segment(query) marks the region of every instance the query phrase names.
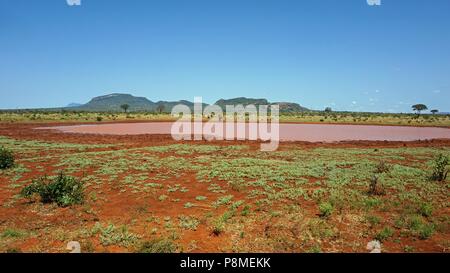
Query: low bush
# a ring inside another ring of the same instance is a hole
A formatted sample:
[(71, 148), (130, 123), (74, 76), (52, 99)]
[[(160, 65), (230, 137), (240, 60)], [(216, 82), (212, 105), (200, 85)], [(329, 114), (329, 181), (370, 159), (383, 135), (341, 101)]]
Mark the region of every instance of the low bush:
[(223, 233), (224, 229), (224, 224), (222, 222), (218, 221), (217, 221), (212, 228), (212, 234), (216, 236), (218, 236)]
[(333, 205), (332, 204), (328, 202), (324, 202), (319, 205), (320, 216), (326, 218), (328, 218), (332, 213), (334, 209)]
[(8, 169), (13, 167), (14, 165), (14, 156), (12, 152), (2, 146), (0, 146), (0, 169)]
[(387, 173), (389, 173), (391, 170), (391, 166), (389, 165), (384, 161), (381, 161), (376, 165), (375, 170), (374, 172), (378, 174)]
[(16, 248), (10, 248), (6, 250), (6, 253), (22, 253), (22, 251), (20, 249)]
[(424, 203), (419, 206), (418, 211), (421, 215), (425, 217), (429, 217), (431, 216), (433, 212), (433, 208), (432, 204), (428, 203)]
[(435, 159), (433, 163), (433, 171), (431, 177), (432, 180), (441, 182), (446, 180), (448, 174), (447, 165), (449, 164), (449, 160), (448, 157), (443, 155), (444, 154), (439, 154)]
[(381, 221), (381, 219), (377, 216), (373, 215), (369, 215), (367, 216), (366, 217), (366, 221), (372, 226), (378, 225)]
[(418, 232), (419, 237), (421, 240), (425, 240), (431, 237), (433, 234), (435, 230), (435, 228), (433, 224), (425, 224), (421, 226)]
[(368, 194), (369, 193), (371, 195), (384, 195), (385, 193), (384, 187), (381, 185), (379, 177), (377, 175), (373, 175), (370, 181)]
[(83, 183), (79, 180), (73, 177), (67, 176), (63, 173), (61, 173), (52, 179), (46, 176), (39, 178), (35, 180), (29, 185), (23, 188), (21, 192), (21, 195), (26, 198), (31, 198), (35, 195), (39, 195), (42, 203), (55, 203), (59, 206), (64, 207), (76, 204), (81, 204), (84, 200), (84, 190)]
[(381, 242), (386, 240), (393, 236), (394, 232), (391, 228), (387, 227), (386, 227), (378, 233), (375, 238)]
[(19, 230), (13, 229), (6, 229), (1, 235), (0, 237), (3, 238), (15, 238), (22, 237), (24, 234), (25, 233)]

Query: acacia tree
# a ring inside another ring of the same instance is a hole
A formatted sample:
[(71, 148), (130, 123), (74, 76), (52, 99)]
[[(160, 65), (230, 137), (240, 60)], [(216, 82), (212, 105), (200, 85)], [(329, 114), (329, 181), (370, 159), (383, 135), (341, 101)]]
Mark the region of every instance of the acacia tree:
[(431, 112), (433, 115), (439, 112), (440, 111), (436, 109), (432, 109), (434, 110), (431, 110)]
[(121, 107), (121, 109), (123, 109), (125, 113), (127, 113), (127, 109), (128, 110), (130, 106), (127, 104), (123, 104), (119, 107)]
[(422, 104), (416, 104), (412, 106), (413, 111), (416, 111), (419, 116), (422, 113), (420, 112), (428, 109), (428, 107), (426, 105)]

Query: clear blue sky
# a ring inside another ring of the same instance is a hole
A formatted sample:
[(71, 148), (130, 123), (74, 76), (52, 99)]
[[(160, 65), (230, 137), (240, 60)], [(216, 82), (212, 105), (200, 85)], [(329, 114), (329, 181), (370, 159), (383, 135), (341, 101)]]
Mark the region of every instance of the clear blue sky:
[(338, 110), (383, 111), (409, 112), (412, 103), (424, 103), (431, 107), (450, 112), (450, 0), (382, 0), (382, 5), (377, 7), (367, 5), (366, 0), (130, 0), (82, 0), (82, 6), (68, 6), (65, 0), (0, 0), (0, 108), (44, 107), (63, 106), (73, 102), (86, 102), (92, 97), (114, 92), (130, 93), (154, 100), (193, 100), (193, 96), (203, 96), (205, 102), (240, 96), (267, 98), (272, 101), (293, 101), (314, 109), (323, 109), (326, 105)]

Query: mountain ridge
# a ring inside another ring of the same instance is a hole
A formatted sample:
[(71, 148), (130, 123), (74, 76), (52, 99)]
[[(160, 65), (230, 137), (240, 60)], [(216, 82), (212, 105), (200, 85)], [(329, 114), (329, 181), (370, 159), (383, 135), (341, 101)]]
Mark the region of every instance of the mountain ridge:
[[(150, 100), (145, 97), (139, 97), (124, 93), (113, 93), (95, 97), (85, 104), (75, 106), (63, 107), (72, 110), (105, 112), (112, 111), (123, 111), (120, 106), (124, 104), (130, 105), (128, 111), (133, 112), (145, 111), (156, 112), (171, 112), (173, 107), (179, 104), (184, 104), (193, 110), (194, 103), (188, 100), (170, 101), (159, 101), (155, 102)], [(223, 110), (225, 105), (236, 105), (241, 104), (245, 106), (250, 104), (259, 105), (272, 105), (276, 104), (280, 105), (280, 112), (297, 112), (308, 111), (309, 109), (301, 106), (297, 103), (289, 102), (275, 102), (271, 103), (266, 99), (262, 98), (258, 98), (236, 97), (238, 98), (224, 99), (220, 99), (213, 104), (220, 106)], [(204, 103), (203, 106), (207, 106), (209, 104)]]

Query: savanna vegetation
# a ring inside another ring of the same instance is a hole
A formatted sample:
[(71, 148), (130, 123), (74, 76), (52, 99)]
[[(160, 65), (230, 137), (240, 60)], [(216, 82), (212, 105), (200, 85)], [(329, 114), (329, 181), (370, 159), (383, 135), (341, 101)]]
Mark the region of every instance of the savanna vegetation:
[[(335, 112), (330, 109), (323, 111), (314, 111), (285, 113), (281, 113), (280, 122), (322, 123), (327, 123), (338, 124), (340, 123), (351, 124), (399, 125), (412, 126), (450, 126), (450, 115), (436, 114), (417, 114), (373, 113), (347, 112)], [(169, 114), (163, 112), (164, 108), (159, 108), (154, 112), (126, 112), (130, 108), (123, 105), (123, 112), (103, 112), (57, 111), (0, 111), (0, 122), (6, 122), (10, 123), (17, 122), (42, 122), (99, 122), (134, 121), (172, 121), (176, 119)], [(203, 119), (207, 120), (206, 115)]]
[(73, 240), (81, 242), (83, 252), (319, 252), (366, 252), (365, 245), (373, 239), (381, 240), (383, 251), (394, 252), (446, 252), (450, 247), (450, 232), (448, 159), (450, 155), (450, 148), (444, 146), (428, 147), (335, 147), (283, 144), (277, 152), (266, 153), (258, 151), (258, 145), (179, 144), (132, 144), (125, 142), (80, 144), (49, 141), (21, 140), (0, 136), (0, 145), (16, 154), (16, 161), (12, 168), (0, 170), (0, 216), (0, 252), (64, 252), (66, 243)]

